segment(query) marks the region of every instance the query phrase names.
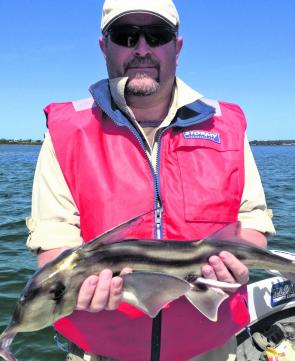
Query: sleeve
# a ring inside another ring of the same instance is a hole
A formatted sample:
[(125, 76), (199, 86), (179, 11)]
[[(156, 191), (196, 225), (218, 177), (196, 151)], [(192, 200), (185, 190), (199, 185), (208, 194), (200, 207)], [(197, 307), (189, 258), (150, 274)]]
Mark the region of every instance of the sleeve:
[(272, 210), (267, 208), (265, 196), (261, 180), (247, 137), (245, 137), (244, 151), (245, 163), (245, 184), (240, 207), (238, 218), (243, 228), (247, 228), (257, 230), (267, 235), (275, 235), (275, 230), (272, 221)]
[(82, 240), (80, 232), (80, 216), (69, 189), (64, 178), (56, 157), (49, 133), (46, 133), (44, 141), (39, 156), (36, 167), (33, 185), (32, 196), (32, 209), (31, 216), (26, 219), (29, 235), (27, 241), (27, 247), (33, 251), (47, 250), (62, 247), (73, 247), (81, 244)]

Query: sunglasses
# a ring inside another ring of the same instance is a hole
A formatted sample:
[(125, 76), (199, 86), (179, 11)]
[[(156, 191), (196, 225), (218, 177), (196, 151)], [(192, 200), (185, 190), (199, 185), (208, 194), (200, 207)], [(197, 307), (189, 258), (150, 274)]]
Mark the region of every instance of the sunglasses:
[(149, 25), (145, 26), (129, 25), (119, 25), (115, 26), (111, 26), (104, 35), (105, 36), (109, 35), (112, 42), (120, 46), (130, 48), (134, 48), (138, 42), (141, 34), (143, 34), (147, 43), (151, 47), (158, 47), (168, 43), (174, 38), (176, 38), (177, 30), (169, 26), (161, 25)]

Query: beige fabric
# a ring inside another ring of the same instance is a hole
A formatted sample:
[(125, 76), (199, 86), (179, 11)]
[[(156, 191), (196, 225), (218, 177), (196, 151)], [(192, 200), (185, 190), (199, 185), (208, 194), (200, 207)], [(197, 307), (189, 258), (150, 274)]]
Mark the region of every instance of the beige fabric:
[(40, 152), (36, 167), (32, 193), (32, 210), (31, 217), (26, 218), (26, 223), (29, 230), (29, 235), (27, 243), (28, 247), (35, 250), (39, 248), (47, 250), (48, 249), (63, 247), (73, 247), (81, 244), (82, 240), (80, 233), (80, 220), (79, 213), (64, 178), (56, 158), (55, 153), (49, 135), (47, 134)]
[[(63, 176), (55, 154), (49, 133), (47, 133), (39, 156), (36, 168), (33, 187), (32, 206), (32, 216), (27, 218), (27, 226), (29, 230), (29, 235), (27, 241), (27, 246), (31, 249), (35, 251), (39, 249), (45, 250), (62, 247), (73, 247), (81, 244), (82, 240), (80, 232), (80, 222), (79, 213), (68, 187)], [(245, 138), (245, 186), (243, 194), (239, 216), (243, 228), (248, 228), (257, 230), (263, 233), (274, 234), (275, 231), (267, 208), (263, 189), (260, 178), (247, 138)], [(172, 100), (170, 109), (165, 119), (163, 120), (158, 129), (165, 127), (170, 124), (176, 113), (177, 109), (202, 97), (202, 95), (196, 92), (178, 79), (175, 94)], [(124, 77), (112, 83), (111, 88), (116, 102), (120, 109), (131, 116), (125, 101), (121, 94), (124, 87)], [(153, 145), (152, 154), (156, 154), (156, 145)], [(137, 124), (143, 135), (145, 131)], [(133, 123), (135, 119), (133, 115)]]
[(259, 173), (247, 138), (245, 140), (245, 184), (238, 218), (241, 222), (243, 228), (254, 229), (266, 234), (271, 235), (275, 234), (275, 230), (272, 221), (272, 209), (267, 209), (265, 196)]
[(235, 337), (233, 337), (226, 343), (220, 347), (203, 354), (202, 355), (192, 359), (189, 361), (234, 361), (237, 359), (236, 356), (237, 342)]

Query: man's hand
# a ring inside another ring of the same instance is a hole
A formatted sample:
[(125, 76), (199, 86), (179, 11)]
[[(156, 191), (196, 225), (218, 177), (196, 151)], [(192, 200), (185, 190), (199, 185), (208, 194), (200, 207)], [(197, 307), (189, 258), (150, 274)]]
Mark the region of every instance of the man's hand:
[[(111, 270), (105, 269), (98, 275), (93, 275), (85, 279), (79, 291), (76, 309), (93, 312), (98, 312), (102, 310), (113, 310), (117, 308), (122, 298), (123, 282), (122, 277), (113, 277)], [(38, 256), (38, 264), (40, 268), (63, 252), (66, 248), (59, 248), (41, 252)], [(124, 268), (120, 274), (122, 276), (133, 271), (129, 268)]]
[(241, 262), (231, 253), (226, 251), (222, 251), (218, 256), (211, 256), (209, 259), (209, 264), (202, 267), (202, 271), (204, 278), (212, 279), (229, 283), (238, 283), (243, 285), (247, 283), (249, 279), (249, 271), (247, 267)]
[[(76, 309), (85, 311), (94, 312), (98, 312), (104, 310), (115, 310), (118, 306), (121, 300), (122, 296), (123, 284), (123, 278), (118, 276), (114, 277), (110, 269), (104, 269), (98, 276), (94, 275), (87, 278), (83, 283), (80, 289), (78, 297)], [(121, 275), (123, 275), (131, 272), (132, 269), (126, 268), (122, 270)]]
[[(249, 269), (230, 252), (223, 251), (217, 256), (211, 256), (208, 264), (203, 266), (201, 270), (204, 278), (216, 280), (231, 283), (238, 283), (243, 285), (247, 283), (249, 279)], [(264, 234), (258, 231), (250, 229), (242, 229), (241, 228), (239, 238), (242, 244), (244, 242), (251, 245), (260, 247), (265, 248), (267, 247), (267, 239)]]

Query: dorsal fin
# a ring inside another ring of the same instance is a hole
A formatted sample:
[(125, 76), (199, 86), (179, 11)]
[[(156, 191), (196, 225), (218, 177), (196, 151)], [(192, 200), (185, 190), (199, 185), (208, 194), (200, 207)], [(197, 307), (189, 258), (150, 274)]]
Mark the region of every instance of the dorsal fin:
[(234, 241), (238, 240), (241, 228), (241, 222), (237, 221), (238, 222), (234, 222), (230, 223), (223, 227), (219, 230), (211, 235), (208, 239), (213, 240), (230, 240)]
[(130, 232), (140, 225), (144, 220), (145, 216), (155, 211), (157, 209), (153, 209), (128, 220), (118, 225), (96, 237), (83, 245), (83, 248), (87, 248), (87, 250), (95, 249), (97, 245), (113, 243), (121, 241), (129, 237)]

